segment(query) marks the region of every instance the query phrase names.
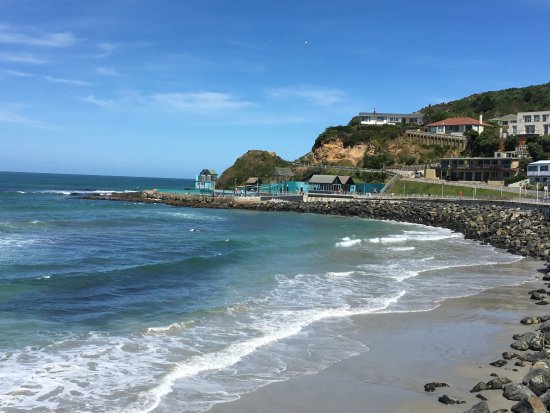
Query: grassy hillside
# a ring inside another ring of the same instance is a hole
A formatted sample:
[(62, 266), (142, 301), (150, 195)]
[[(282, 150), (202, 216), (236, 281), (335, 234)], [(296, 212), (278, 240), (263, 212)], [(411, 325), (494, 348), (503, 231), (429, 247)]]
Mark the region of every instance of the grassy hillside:
[(250, 177), (258, 177), (267, 182), (271, 174), (275, 167), (284, 167), (289, 165), (289, 163), (272, 152), (257, 150), (250, 150), (237, 159), (234, 164), (223, 172), (218, 181), (216, 187), (221, 189), (223, 188), (228, 189), (234, 187), (235, 183), (238, 185), (242, 184)]
[(496, 91), (489, 91), (476, 94), (457, 100), (446, 103), (431, 105), (420, 110), (425, 116), (426, 123), (437, 121), (450, 117), (459, 117), (468, 116), (476, 118), (483, 112), (485, 120), (495, 117), (525, 111), (545, 110), (550, 109), (550, 83), (540, 85), (536, 85), (520, 88), (513, 88)]

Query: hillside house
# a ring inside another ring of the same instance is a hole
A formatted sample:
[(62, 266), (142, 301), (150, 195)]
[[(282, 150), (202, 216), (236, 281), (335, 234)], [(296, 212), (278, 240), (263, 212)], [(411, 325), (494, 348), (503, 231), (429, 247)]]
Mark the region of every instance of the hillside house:
[(218, 175), (216, 171), (212, 169), (204, 169), (196, 176), (195, 185), (195, 189), (200, 190), (214, 190), (216, 183), (218, 179)]
[(427, 132), (437, 134), (441, 134), (462, 136), (466, 131), (473, 130), (482, 133), (485, 127), (489, 127), (492, 125), (482, 122), (482, 115), (479, 121), (469, 117), (455, 118), (449, 118), (426, 125)]
[(530, 163), (527, 167), (527, 175), (531, 183), (542, 183), (546, 186), (550, 185), (550, 160), (541, 160), (539, 161)]
[(272, 171), (271, 176), (272, 180), (276, 182), (284, 182), (291, 181), (294, 176), (294, 174), (290, 168), (288, 167), (277, 167)]
[(550, 135), (550, 110), (544, 110), (546, 111), (526, 112), (519, 112), (517, 115), (517, 121), (515, 130), (513, 129), (512, 134), (523, 135)]
[(375, 111), (371, 113), (367, 112), (359, 112), (360, 122), (363, 125), (382, 125), (389, 124), (387, 125), (406, 124), (423, 124), (423, 114), (421, 113), (402, 114), (390, 113), (378, 113)]
[(480, 157), (476, 158), (445, 158), (441, 159), (440, 165), (436, 170), (437, 177), (444, 179), (448, 179), (468, 181), (501, 181), (516, 176), (519, 171), (519, 164), (520, 158), (511, 158), (507, 157), (497, 158), (485, 158)]

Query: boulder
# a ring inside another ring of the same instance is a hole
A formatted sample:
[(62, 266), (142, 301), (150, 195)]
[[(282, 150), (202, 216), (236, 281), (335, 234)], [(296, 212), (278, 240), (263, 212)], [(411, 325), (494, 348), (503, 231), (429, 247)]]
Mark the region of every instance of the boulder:
[(504, 386), (504, 390), (503, 395), (506, 399), (514, 401), (520, 401), (527, 398), (535, 395), (528, 387), (522, 384), (517, 384), (509, 384)]
[(467, 403), (465, 401), (454, 398), (452, 398), (447, 395), (444, 395), (440, 397), (439, 396), (438, 401), (441, 403), (449, 405), (456, 404), (463, 404)]
[(546, 392), (550, 387), (550, 366), (544, 361), (537, 361), (529, 371), (524, 378), (522, 382), (530, 388), (537, 396), (542, 394)]
[(491, 412), (486, 402), (487, 401), (481, 401), (468, 410), (463, 413), (491, 413)]
[(480, 382), (474, 386), (470, 391), (472, 393), (478, 392), (480, 391), (489, 390), (490, 388), (488, 384), (483, 382)]
[(431, 392), (435, 391), (436, 388), (443, 387), (448, 387), (448, 384), (440, 382), (432, 382), (424, 385), (424, 391), (427, 392)]
[(514, 413), (548, 413), (547, 409), (542, 402), (537, 396), (531, 396), (517, 403), (516, 405), (512, 406), (511, 411)]
[(503, 360), (499, 360), (494, 362), (488, 363), (491, 365), (495, 367), (502, 367), (507, 364), (507, 361)]
[(525, 351), (529, 349), (529, 343), (526, 341), (522, 339), (519, 339), (512, 343), (510, 346), (512, 348), (519, 351)]
[(501, 389), (506, 385), (512, 383), (510, 382), (512, 381), (507, 378), (501, 377), (503, 378), (499, 377), (489, 381), (487, 384), (490, 389)]

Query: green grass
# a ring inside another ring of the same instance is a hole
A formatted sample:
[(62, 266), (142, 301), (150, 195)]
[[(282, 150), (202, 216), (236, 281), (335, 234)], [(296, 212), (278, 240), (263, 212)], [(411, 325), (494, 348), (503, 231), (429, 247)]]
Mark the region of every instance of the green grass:
[[(459, 197), (461, 192), (464, 198), (472, 198), (474, 195), (474, 188), (467, 186), (457, 186), (448, 184), (444, 182), (441, 184), (421, 182), (417, 182), (398, 180), (392, 186), (389, 192), (398, 195), (424, 195), (452, 197)], [(493, 199), (513, 199), (518, 197), (518, 194), (503, 191), (501, 197), (501, 190), (495, 189), (496, 190), (481, 188), (477, 188), (475, 196), (476, 198)]]

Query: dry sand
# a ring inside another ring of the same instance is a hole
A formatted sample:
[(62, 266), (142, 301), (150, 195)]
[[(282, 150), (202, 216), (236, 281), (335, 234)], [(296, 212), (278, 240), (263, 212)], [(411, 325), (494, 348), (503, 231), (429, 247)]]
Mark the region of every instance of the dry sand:
[[(356, 338), (370, 349), (358, 356), (341, 361), (318, 373), (268, 385), (242, 397), (238, 400), (213, 406), (211, 413), (277, 413), (281, 412), (308, 413), (342, 412), (351, 413), (448, 413), (463, 412), (479, 401), (469, 390), (480, 381), (490, 381), (492, 372), (518, 383), (528, 369), (514, 366), (515, 360), (510, 360), (506, 366), (499, 368), (490, 366), (489, 363), (501, 359), (502, 352), (509, 351), (513, 333), (534, 330), (519, 323), (522, 317), (550, 313), (550, 307), (535, 305), (526, 292), (545, 286), (540, 280), (519, 286), (497, 288), (469, 297), (447, 300), (434, 310), (426, 312), (394, 314), (377, 314), (353, 317), (353, 322), (357, 328)], [(500, 408), (510, 408), (514, 403), (503, 398), (501, 389), (481, 392), (487, 398), (491, 412)], [(543, 275), (535, 270), (545, 268), (544, 262), (525, 259), (516, 265), (526, 266), (539, 278)], [(438, 403), (437, 398), (444, 394), (465, 400), (466, 404), (449, 406)], [(450, 387), (437, 389), (434, 393), (424, 393), (423, 385), (431, 381), (446, 382)]]

